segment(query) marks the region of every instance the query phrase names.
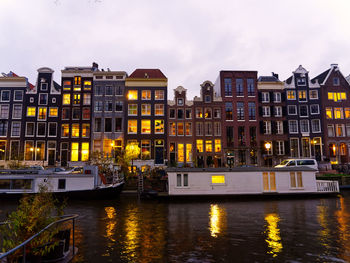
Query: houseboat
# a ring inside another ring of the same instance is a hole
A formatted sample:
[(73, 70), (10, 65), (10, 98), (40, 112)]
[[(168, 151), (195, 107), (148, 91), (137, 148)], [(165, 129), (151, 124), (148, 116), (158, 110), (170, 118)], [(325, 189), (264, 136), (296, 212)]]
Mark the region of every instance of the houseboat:
[(297, 168), (275, 168), (253, 167), (242, 167), (238, 168), (209, 168), (205, 169), (197, 168), (167, 168), (168, 180), (168, 196), (213, 196), (248, 195), (299, 195), (322, 194), (335, 194), (339, 193), (339, 186), (337, 181), (332, 181), (316, 180), (316, 170), (307, 167)]
[(110, 198), (117, 197), (121, 191), (124, 185), (124, 180), (115, 177), (112, 182), (108, 183), (102, 174), (98, 174), (98, 166), (86, 166), (82, 169), (82, 173), (56, 173), (51, 171), (27, 169), (19, 170), (0, 170), (0, 199), (4, 197), (19, 197), (25, 194), (34, 194), (39, 192), (40, 186), (47, 186), (47, 188), (57, 196), (64, 196), (75, 198), (93, 199), (98, 198)]

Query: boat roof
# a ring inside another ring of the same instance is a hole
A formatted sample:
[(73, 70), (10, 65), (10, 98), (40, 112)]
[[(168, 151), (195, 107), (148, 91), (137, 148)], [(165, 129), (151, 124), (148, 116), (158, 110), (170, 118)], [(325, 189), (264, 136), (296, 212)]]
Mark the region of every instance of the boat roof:
[(228, 168), (224, 167), (220, 168), (200, 168), (184, 167), (178, 168), (180, 167), (172, 167), (165, 170), (168, 172), (206, 172), (210, 173), (217, 172), (269, 172), (268, 171), (274, 172), (285, 171), (283, 172), (294, 171), (305, 171), (307, 172), (316, 171), (318, 170), (308, 167), (283, 167), (279, 168), (271, 167), (238, 167)]

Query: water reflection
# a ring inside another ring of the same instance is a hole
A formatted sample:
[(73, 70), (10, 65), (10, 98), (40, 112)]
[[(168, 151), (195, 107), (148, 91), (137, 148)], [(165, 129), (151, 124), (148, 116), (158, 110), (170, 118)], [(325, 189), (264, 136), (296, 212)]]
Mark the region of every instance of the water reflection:
[(321, 200), (321, 204), (317, 207), (318, 211), (318, 216), (317, 218), (319, 223), (321, 227), (322, 228), (318, 231), (320, 243), (322, 245), (327, 249), (331, 248), (330, 247), (329, 240), (330, 233), (330, 229), (328, 220), (327, 215), (328, 217), (328, 208), (326, 202), (325, 204), (325, 200)]
[(210, 223), (209, 228), (211, 236), (216, 238), (223, 230), (223, 228), (226, 228), (226, 219), (227, 217), (225, 208), (221, 207), (216, 204), (211, 204), (209, 213)]
[(339, 210), (335, 212), (336, 217), (339, 225), (339, 238), (340, 244), (343, 244), (340, 256), (343, 259), (348, 262), (350, 262), (350, 214), (347, 210), (347, 208), (344, 201), (344, 197), (340, 195), (339, 206)]
[(128, 213), (125, 222), (125, 230), (126, 234), (125, 236), (126, 238), (124, 244), (124, 248), (125, 252), (122, 253), (127, 255), (128, 260), (135, 260), (136, 258), (136, 249), (138, 245), (139, 240), (138, 239), (139, 224), (138, 219), (138, 209), (137, 207), (133, 207), (128, 209)]
[(115, 242), (116, 241), (114, 237), (113, 237), (116, 225), (116, 211), (114, 207), (105, 207), (106, 217), (107, 215), (106, 226), (106, 236), (111, 242)]
[(276, 257), (278, 253), (282, 252), (283, 246), (281, 241), (280, 232), (280, 231), (278, 227), (278, 223), (280, 220), (278, 214), (274, 213), (270, 213), (265, 216), (265, 220), (267, 224), (265, 232), (267, 235), (266, 242), (268, 246), (269, 250), (267, 252), (268, 254), (272, 254), (273, 257)]

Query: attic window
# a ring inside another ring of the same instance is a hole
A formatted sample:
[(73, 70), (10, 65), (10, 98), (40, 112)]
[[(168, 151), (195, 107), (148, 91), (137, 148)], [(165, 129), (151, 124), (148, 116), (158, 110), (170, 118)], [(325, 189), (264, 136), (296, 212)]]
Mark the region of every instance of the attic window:
[(97, 76), (94, 78), (99, 79), (103, 79), (103, 76)]
[(113, 76), (106, 76), (106, 79), (113, 79)]
[(306, 84), (306, 79), (304, 78), (298, 78), (297, 81), (298, 86), (305, 86)]
[(333, 79), (333, 85), (335, 86), (339, 86), (340, 82), (339, 84), (339, 79), (340, 78), (336, 77), (334, 78)]
[(144, 77), (145, 75), (145, 78), (149, 78), (149, 77), (148, 73), (145, 73)]
[(48, 84), (46, 83), (41, 83), (41, 90), (43, 91), (47, 91), (48, 89)]

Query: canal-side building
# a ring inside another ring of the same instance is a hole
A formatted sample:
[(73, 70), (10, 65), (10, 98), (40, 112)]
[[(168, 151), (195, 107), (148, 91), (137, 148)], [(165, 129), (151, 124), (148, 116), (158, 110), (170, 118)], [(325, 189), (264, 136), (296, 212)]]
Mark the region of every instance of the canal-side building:
[(24, 123), (24, 145), (24, 159), (27, 164), (56, 165), (56, 162), (59, 155), (58, 151), (60, 122), (59, 113), (61, 105), (61, 88), (59, 84), (54, 81), (53, 76), (54, 71), (50, 68), (44, 67), (38, 69), (38, 74), (35, 86), (28, 88), (25, 94), (24, 99), (25, 112), (23, 117)]
[(258, 143), (260, 141), (258, 129), (258, 118), (257, 109), (258, 105), (257, 82), (257, 71), (220, 71), (219, 75), (214, 88), (217, 96), (222, 98), (222, 116), (223, 121), (222, 134), (222, 142), (227, 166), (248, 165), (256, 165), (259, 163), (260, 149)]
[(0, 78), (0, 167), (7, 167), (7, 160), (23, 160), (23, 155), (24, 143), (23, 139), (24, 129), (23, 120), (25, 109), (23, 103), (26, 90), (35, 87), (29, 83), (26, 77), (21, 77), (12, 72), (5, 74), (4, 72)]
[(320, 104), (323, 123), (323, 140), (325, 154), (333, 164), (347, 163), (349, 162), (350, 134), (350, 85), (340, 70), (337, 64), (332, 64), (330, 68), (314, 78), (313, 81), (317, 82), (321, 87), (321, 91), (322, 103)]
[(168, 116), (167, 121), (168, 129), (167, 144), (168, 142), (167, 152), (168, 166), (183, 167), (188, 166), (193, 167), (194, 163), (193, 154), (195, 149), (193, 149), (194, 141), (193, 126), (194, 128), (194, 116), (193, 101), (187, 99), (187, 90), (181, 86), (178, 86), (174, 91), (174, 100), (168, 100)]
[(279, 80), (277, 74), (273, 74), (272, 76), (260, 76), (257, 83), (259, 102), (259, 125), (261, 156), (262, 165), (271, 167), (279, 163), (289, 155), (288, 126), (286, 118), (285, 93), (284, 86), (284, 82)]
[(143, 169), (149, 166), (161, 166), (165, 165), (167, 141), (167, 77), (158, 69), (136, 69), (130, 76), (126, 78), (125, 85), (125, 106), (124, 125), (125, 129), (124, 136), (125, 145), (132, 144), (137, 144), (141, 150), (139, 158), (132, 163)]
[(194, 132), (193, 136), (196, 147), (194, 153), (195, 167), (222, 167), (224, 163), (224, 157), (222, 145), (223, 138), (222, 133), (222, 98), (215, 93), (213, 83), (209, 81), (205, 81), (201, 84), (200, 97), (195, 96), (193, 100), (194, 118)]
[(99, 71), (95, 71), (93, 75), (94, 81), (93, 85), (94, 89), (92, 100), (93, 109), (92, 114), (92, 130), (93, 152), (100, 152), (106, 157), (114, 157), (116, 152), (121, 150), (123, 146), (124, 114), (125, 107), (124, 106), (124, 100), (125, 78), (127, 77), (127, 73), (123, 71), (110, 71), (108, 68), (107, 72), (103, 70)]
[(323, 160), (323, 146), (322, 135), (321, 112), (321, 99), (320, 86), (316, 81), (311, 81), (308, 71), (300, 65), (285, 82), (286, 101), (289, 139), (290, 157), (314, 158), (318, 161)]
[(91, 116), (92, 106), (91, 104), (93, 92), (93, 73), (98, 71), (98, 65), (93, 63), (92, 67), (66, 67), (62, 71), (62, 97), (61, 120), (60, 149), (60, 162), (61, 166), (74, 165), (82, 165), (90, 159), (91, 145), (91, 132), (92, 120)]

